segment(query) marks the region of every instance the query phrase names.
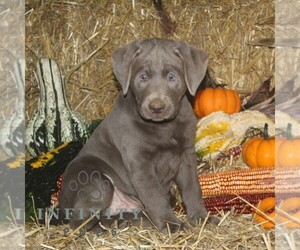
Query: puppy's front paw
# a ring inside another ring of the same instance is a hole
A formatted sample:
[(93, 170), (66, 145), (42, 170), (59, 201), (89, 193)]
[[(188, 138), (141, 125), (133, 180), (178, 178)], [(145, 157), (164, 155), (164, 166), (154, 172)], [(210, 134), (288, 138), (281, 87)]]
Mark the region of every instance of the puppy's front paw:
[(166, 216), (163, 218), (156, 218), (156, 220), (152, 220), (153, 224), (155, 225), (158, 230), (164, 234), (174, 233), (180, 230), (182, 226), (182, 221), (178, 219), (175, 215), (171, 215), (173, 216)]
[(164, 234), (175, 233), (181, 230), (190, 230), (191, 228), (191, 227), (188, 223), (183, 222), (174, 224), (167, 223), (166, 227), (163, 228), (165, 229), (159, 230)]
[[(196, 226), (198, 223), (199, 225), (200, 219), (203, 221), (206, 219), (207, 215), (205, 216), (197, 216), (189, 217), (188, 220), (191, 225)], [(206, 220), (210, 223), (214, 225), (218, 225), (220, 221), (219, 219), (213, 216), (209, 215), (208, 219)]]
[(214, 216), (209, 216), (208, 221), (210, 223), (214, 225), (218, 225), (220, 222), (220, 220)]

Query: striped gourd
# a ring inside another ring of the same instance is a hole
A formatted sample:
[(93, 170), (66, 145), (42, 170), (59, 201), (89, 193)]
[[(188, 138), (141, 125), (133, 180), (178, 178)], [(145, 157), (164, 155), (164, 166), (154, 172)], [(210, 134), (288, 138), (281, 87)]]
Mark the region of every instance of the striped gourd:
[(65, 91), (65, 83), (58, 64), (54, 60), (47, 58), (38, 60), (37, 65), (37, 74), (40, 93), (40, 97), (37, 110), (29, 122), (26, 131), (26, 147), (29, 153), (33, 156), (37, 156), (50, 150), (60, 145), (65, 142), (80, 140), (87, 137), (88, 133), (86, 124), (82, 117), (77, 113), (71, 110), (69, 106)]
[(13, 111), (10, 116), (11, 117), (6, 118), (6, 121), (1, 129), (0, 134), (0, 144), (3, 150), (7, 156), (11, 157), (18, 156), (24, 152), (24, 106), (25, 100), (24, 89), (25, 83), (24, 85), (25, 75), (25, 59), (19, 59), (14, 65), (14, 70), (12, 74), (13, 79), (16, 84), (18, 95), (15, 99), (15, 107)]

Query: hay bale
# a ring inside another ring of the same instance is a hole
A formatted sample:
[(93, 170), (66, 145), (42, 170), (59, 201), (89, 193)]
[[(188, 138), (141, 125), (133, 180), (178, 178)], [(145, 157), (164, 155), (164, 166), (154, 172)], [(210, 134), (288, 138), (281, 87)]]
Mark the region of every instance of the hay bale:
[(26, 50), (27, 64), (26, 77), (27, 83), (26, 90), (27, 112), (29, 117), (36, 108), (39, 91), (34, 73), (37, 59), (43, 57), (49, 57), (56, 60), (62, 67), (67, 77), (66, 82), (67, 95), (73, 109), (77, 110), (89, 120), (104, 118), (111, 109), (117, 92), (119, 88), (111, 69), (111, 54), (114, 49), (135, 39), (141, 39), (153, 37), (163, 37), (183, 40), (204, 50), (209, 54), (211, 67), (219, 83), (224, 83), (242, 93), (248, 93), (254, 90), (268, 77), (273, 74), (274, 66), (274, 49), (262, 45), (255, 42), (265, 38), (274, 38), (274, 2), (253, 0), (240, 2), (229, 0), (221, 0), (217, 2), (212, 2), (207, 0), (195, 1), (165, 1), (165, 8), (171, 19), (177, 25), (174, 33), (166, 35), (162, 29), (160, 17), (150, 0), (142, 2), (132, 1), (87, 1), (43, 1), (29, 0), (26, 6)]

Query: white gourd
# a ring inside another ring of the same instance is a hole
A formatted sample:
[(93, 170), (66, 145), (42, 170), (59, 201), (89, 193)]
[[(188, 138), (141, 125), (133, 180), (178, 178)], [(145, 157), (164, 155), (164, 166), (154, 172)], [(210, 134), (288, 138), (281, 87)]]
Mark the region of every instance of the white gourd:
[(269, 117), (262, 113), (258, 111), (245, 111), (237, 113), (230, 115), (220, 111), (211, 114), (199, 120), (197, 125), (197, 129), (195, 143), (195, 148), (197, 153), (203, 157), (203, 159), (212, 159), (216, 157), (223, 151), (230, 148), (238, 146), (244, 138), (246, 132), (250, 127), (257, 128), (263, 128), (266, 122), (269, 126), (269, 135), (271, 136), (275, 135), (275, 126), (273, 121)]

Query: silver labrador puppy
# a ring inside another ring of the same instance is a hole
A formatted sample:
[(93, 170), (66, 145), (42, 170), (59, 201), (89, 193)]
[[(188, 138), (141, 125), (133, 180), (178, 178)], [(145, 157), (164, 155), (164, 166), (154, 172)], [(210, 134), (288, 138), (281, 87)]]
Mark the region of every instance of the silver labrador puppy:
[[(166, 230), (167, 222), (172, 232), (186, 225), (176, 217), (170, 204), (169, 193), (172, 183), (175, 182), (179, 189), (185, 205), (189, 222), (193, 225), (200, 219), (207, 217), (207, 211), (204, 206), (196, 170), (196, 156), (194, 146), (196, 120), (192, 108), (185, 95), (187, 90), (194, 95), (206, 72), (208, 59), (207, 55), (200, 50), (183, 42), (155, 38), (141, 41), (135, 41), (126, 46), (116, 49), (112, 56), (112, 62), (114, 73), (124, 91), (117, 96), (114, 109), (104, 121), (100, 124), (79, 154), (68, 166), (64, 175), (60, 197), (60, 207), (63, 212), (72, 210), (71, 227), (74, 228), (78, 226), (91, 215), (91, 211), (100, 211), (101, 218), (96, 217), (86, 225), (87, 230), (94, 228), (98, 223), (111, 218), (110, 216), (131, 213), (136, 217), (136, 211), (143, 209), (156, 227), (161, 231)], [(210, 222), (217, 223), (217, 218), (209, 217)]]

